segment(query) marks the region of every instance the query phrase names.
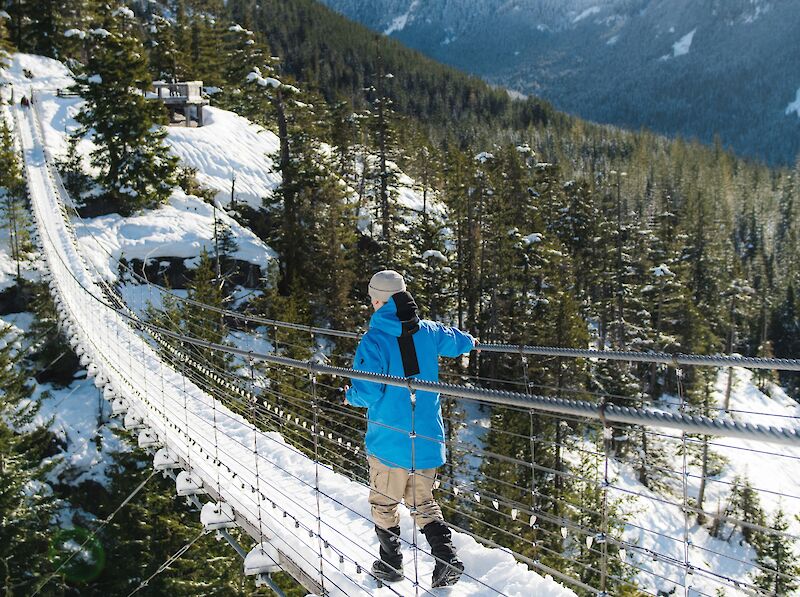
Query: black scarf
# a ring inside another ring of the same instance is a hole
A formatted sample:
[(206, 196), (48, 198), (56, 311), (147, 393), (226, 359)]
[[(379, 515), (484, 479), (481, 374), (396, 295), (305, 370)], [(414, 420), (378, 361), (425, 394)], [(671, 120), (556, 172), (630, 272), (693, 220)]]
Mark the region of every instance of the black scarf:
[(401, 335), (397, 339), (401, 355), (405, 377), (411, 377), (420, 373), (420, 369), (415, 346), (412, 336), (419, 330), (419, 318), (417, 314), (417, 305), (411, 295), (406, 290), (393, 295), (391, 298), (395, 302), (397, 315), (402, 327)]

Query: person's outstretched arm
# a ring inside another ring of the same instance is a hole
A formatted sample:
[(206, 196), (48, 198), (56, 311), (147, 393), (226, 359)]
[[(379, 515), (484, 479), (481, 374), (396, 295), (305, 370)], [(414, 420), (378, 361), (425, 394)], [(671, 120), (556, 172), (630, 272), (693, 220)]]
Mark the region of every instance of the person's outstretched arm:
[(437, 340), (438, 353), (440, 356), (455, 357), (468, 353), (474, 348), (477, 342), (471, 335), (456, 328), (437, 324), (436, 336)]
[[(359, 344), (354, 359), (353, 370), (382, 374), (386, 374), (386, 363), (376, 344), (368, 336), (364, 336)], [(345, 398), (348, 403), (360, 407), (369, 407), (383, 397), (386, 389), (385, 384), (355, 379), (351, 379), (352, 386), (346, 391)]]

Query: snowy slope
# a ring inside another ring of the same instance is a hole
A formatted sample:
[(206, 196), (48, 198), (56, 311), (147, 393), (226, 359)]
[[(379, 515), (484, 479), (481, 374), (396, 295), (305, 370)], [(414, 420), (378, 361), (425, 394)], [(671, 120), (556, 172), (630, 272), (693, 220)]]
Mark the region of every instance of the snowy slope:
[[(148, 260), (163, 257), (195, 258), (204, 250), (213, 251), (214, 209), (201, 200), (176, 189), (167, 205), (124, 218), (116, 214), (74, 222), (83, 253), (106, 279), (114, 279), (119, 271), (116, 263), (119, 258)], [(210, 108), (210, 126), (197, 129), (169, 128), (170, 138), (174, 134), (176, 138), (172, 144), (180, 158), (187, 157), (186, 164), (199, 167), (198, 178), (219, 191), (220, 197), (229, 197), (229, 182), (223, 179), (233, 167), (240, 177), (242, 194), (237, 195), (256, 205), (260, 204), (261, 193), (268, 193), (276, 183), (274, 175), (269, 175), (269, 161), (264, 154), (273, 148), (271, 135), (232, 113)], [(79, 127), (74, 118), (80, 108), (82, 99), (58, 97), (56, 91), (70, 86), (73, 82), (70, 73), (62, 63), (41, 56), (15, 53), (7, 71), (0, 72), (0, 76), (14, 86), (18, 98), (27, 89), (35, 89), (38, 100), (37, 109), (40, 115), (45, 144), (53, 156), (63, 156), (67, 147), (67, 134)], [(229, 225), (239, 247), (232, 257), (260, 266), (263, 272), (276, 254), (251, 232), (221, 210), (217, 210), (217, 217)], [(85, 138), (78, 146), (86, 165), (94, 144)], [(250, 151), (231, 151), (234, 141), (240, 137)], [(5, 271), (8, 264), (0, 260), (0, 270)], [(25, 69), (32, 73), (32, 79), (25, 76)]]
[[(118, 272), (118, 260), (123, 257), (129, 260), (139, 259), (145, 262), (163, 257), (194, 259), (204, 250), (213, 254), (214, 210), (212, 206), (179, 190), (175, 190), (168, 204), (141, 214), (125, 217), (114, 214), (84, 220), (76, 229), (83, 254), (106, 279), (114, 280)], [(264, 272), (270, 262), (276, 254), (248, 229), (242, 226), (222, 210), (217, 210), (217, 217), (228, 225), (237, 240), (238, 250), (231, 255), (236, 258), (260, 266)]]
[[(235, 200), (258, 209), (280, 183), (280, 175), (274, 172), (270, 156), (278, 150), (278, 139), (274, 133), (234, 113), (210, 106), (204, 109), (204, 127), (168, 127), (167, 143), (184, 165), (196, 168), (198, 182), (216, 191), (216, 200), (226, 207), (230, 204), (231, 178), (235, 172)], [(76, 232), (81, 240), (83, 253), (108, 280), (117, 275), (115, 261), (121, 257), (146, 260), (170, 256), (190, 259), (213, 247), (213, 209), (199, 200), (176, 189), (168, 205), (126, 218), (114, 215), (76, 221)], [(67, 133), (76, 130), (78, 125), (74, 118), (81, 106), (82, 99), (57, 97), (55, 91), (71, 86), (73, 80), (67, 68), (58, 61), (35, 55), (18, 53), (13, 55), (9, 68), (0, 75), (17, 89), (18, 97), (24, 90), (34, 89), (39, 99), (37, 109), (41, 116), (45, 143), (52, 156), (63, 156), (67, 149)], [(232, 257), (260, 266), (263, 272), (275, 256), (274, 252), (253, 234), (227, 215), (218, 211), (218, 216), (227, 223), (236, 238), (238, 249)], [(422, 210), (423, 200), (412, 179), (398, 169), (396, 192), (397, 204), (413, 213)], [(78, 146), (88, 170), (88, 157), (94, 145), (85, 138)], [(439, 214), (443, 213), (443, 204), (429, 196), (427, 209)], [(374, 214), (365, 208), (360, 219), (362, 230), (367, 230)], [(10, 265), (0, 260), (0, 272), (8, 271)], [(32, 73), (32, 79), (25, 76), (25, 69)]]
[(231, 112), (209, 106), (204, 109), (204, 126), (196, 128), (170, 127), (167, 142), (184, 164), (197, 168), (197, 177), (200, 183), (217, 191), (217, 199), (226, 207), (230, 201), (231, 177), (235, 172), (235, 199), (257, 209), (261, 207), (262, 199), (270, 195), (280, 182), (280, 175), (272, 171), (272, 163), (268, 156), (276, 152), (280, 145), (275, 134)]
[[(762, 492), (761, 499), (762, 505), (768, 512), (776, 510), (781, 504), (786, 512), (800, 512), (800, 449), (780, 446), (768, 446), (769, 456), (758, 452), (766, 447), (754, 441), (727, 439), (715, 441), (715, 452), (723, 456), (729, 461), (721, 480), (731, 482), (736, 475), (747, 476), (755, 487), (797, 497), (793, 499), (781, 498), (775, 494)], [(738, 367), (734, 372), (734, 384), (731, 396), (732, 419), (752, 423), (800, 429), (800, 404), (789, 398), (780, 387), (772, 383), (768, 384), (769, 395), (762, 392), (754, 384), (752, 372)], [(714, 396), (719, 407), (723, 405), (727, 374), (721, 373), (717, 381)], [(800, 521), (793, 520), (793, 531), (800, 536)]]
[[(713, 595), (721, 587), (729, 597), (749, 595), (746, 590), (736, 590), (723, 582), (725, 578), (751, 582), (755, 567), (755, 550), (728, 526), (720, 539), (711, 536), (706, 527), (695, 524), (694, 516), (685, 530), (679, 485), (673, 493), (653, 492), (640, 484), (632, 468), (612, 459), (612, 498), (628, 501), (623, 507), (627, 523), (624, 539), (644, 550), (651, 550), (680, 562), (684, 560), (684, 531), (690, 540), (688, 559), (698, 570), (688, 580), (691, 587), (690, 595)], [(720, 474), (712, 477), (707, 484), (704, 510), (711, 513), (724, 510), (735, 479), (746, 477), (757, 491), (769, 522), (779, 507), (791, 518), (789, 532), (800, 535), (800, 523), (792, 514), (800, 511), (800, 448), (729, 438), (718, 438), (711, 441), (711, 452), (725, 459)], [(730, 409), (734, 420), (775, 426), (800, 428), (800, 404), (790, 399), (777, 385), (769, 384), (769, 395), (762, 393), (753, 383), (753, 372), (735, 367)], [(627, 559), (648, 572), (641, 572), (636, 576), (642, 586), (651, 590), (669, 591), (674, 586), (682, 587), (684, 580), (681, 569), (667, 561), (656, 561), (645, 552), (628, 549)], [(689, 461), (688, 498), (694, 500), (698, 495), (700, 470), (699, 462)], [(720, 370), (712, 399), (719, 408), (723, 406), (728, 371)], [(672, 470), (681, 471), (682, 460), (677, 451), (667, 464)], [(678, 435), (670, 448), (676, 451)], [(800, 545), (795, 545), (797, 553), (800, 558)]]
[[(46, 460), (53, 465), (46, 477), (47, 483), (78, 485), (85, 481), (93, 481), (104, 485), (108, 480), (108, 471), (113, 461), (113, 454), (130, 448), (113, 432), (118, 426), (117, 421), (108, 421), (109, 408), (92, 381), (84, 377), (75, 380), (67, 387), (56, 387), (49, 384), (37, 384), (34, 378), (29, 381), (35, 387), (31, 399), (21, 402), (20, 408), (25, 409), (31, 403), (39, 403), (39, 411), (30, 424), (31, 428), (46, 426), (53, 432), (58, 443), (55, 453)], [(9, 326), (20, 347), (27, 344), (33, 315), (27, 312), (0, 315), (0, 327)], [(27, 263), (22, 275), (27, 279), (38, 278), (40, 262)], [(0, 241), (0, 263), (10, 259), (7, 252), (7, 245)]]

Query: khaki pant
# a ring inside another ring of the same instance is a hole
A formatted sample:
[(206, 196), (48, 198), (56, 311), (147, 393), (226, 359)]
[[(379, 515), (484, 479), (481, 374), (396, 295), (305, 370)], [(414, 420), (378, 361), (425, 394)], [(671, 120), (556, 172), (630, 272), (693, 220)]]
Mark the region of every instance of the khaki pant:
[(403, 498), (407, 507), (416, 507), (416, 513), (411, 514), (421, 529), (434, 520), (444, 520), (441, 509), (434, 499), (432, 494), (437, 468), (419, 469), (413, 477), (407, 469), (388, 467), (372, 456), (368, 456), (371, 493), (369, 499), (374, 523), (381, 528), (388, 529), (398, 526), (400, 519), (397, 508)]

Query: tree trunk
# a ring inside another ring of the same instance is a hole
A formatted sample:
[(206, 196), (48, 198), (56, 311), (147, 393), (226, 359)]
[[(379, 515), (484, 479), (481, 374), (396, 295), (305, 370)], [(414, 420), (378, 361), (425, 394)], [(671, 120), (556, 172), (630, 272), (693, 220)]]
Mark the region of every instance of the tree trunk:
[(384, 95), (383, 86), (385, 74), (381, 57), (379, 55), (379, 65), (377, 86), (378, 104), (378, 141), (380, 189), (379, 194), (380, 199), (383, 239), (386, 245), (387, 264), (391, 262), (392, 257), (391, 234), (391, 221), (389, 207), (388, 181), (389, 175), (387, 168), (387, 126), (385, 106), (386, 99)]
[(617, 236), (616, 240), (617, 258), (617, 278), (618, 282), (616, 290), (617, 322), (617, 339), (619, 349), (625, 349), (624, 318), (624, 288), (623, 265), (622, 210), (620, 180), (620, 175), (618, 172), (617, 189), (617, 199), (616, 203), (617, 213)]
[(276, 112), (278, 126), (279, 146), (279, 166), (282, 177), (283, 219), (283, 243), (284, 254), (282, 275), (279, 284), (279, 293), (283, 296), (289, 296), (298, 267), (297, 245), (295, 240), (296, 212), (294, 182), (291, 169), (291, 150), (289, 142), (289, 135), (284, 103), (279, 87), (272, 102)]
[[(708, 470), (708, 436), (702, 436), (702, 464), (701, 477), (697, 501), (698, 516), (697, 520), (699, 525), (705, 524), (705, 516), (703, 513), (703, 508)], [(704, 394), (704, 414), (707, 418), (709, 414), (709, 389), (706, 383)]]
[[(731, 300), (730, 315), (730, 325), (728, 343), (728, 355), (732, 354), (734, 342), (735, 330), (735, 314), (736, 296), (734, 293)], [(733, 367), (729, 368), (724, 401), (724, 409), (726, 412), (729, 410), (732, 387), (733, 375)]]

